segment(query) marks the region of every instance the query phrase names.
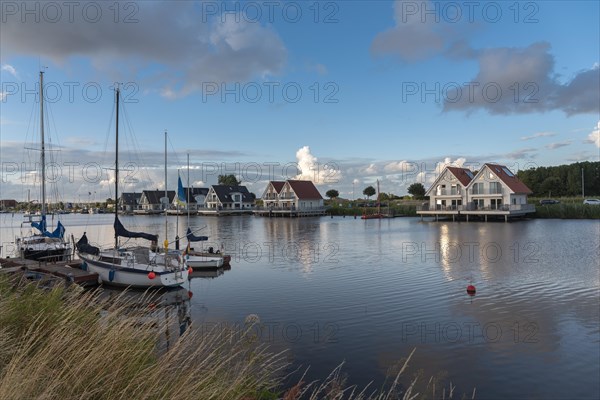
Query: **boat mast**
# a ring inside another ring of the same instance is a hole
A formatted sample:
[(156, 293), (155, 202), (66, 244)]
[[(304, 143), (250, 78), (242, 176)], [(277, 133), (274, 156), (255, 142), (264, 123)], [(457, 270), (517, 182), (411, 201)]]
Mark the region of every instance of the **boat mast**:
[[(165, 209), (164, 211), (165, 219), (165, 255), (166, 255), (168, 250), (167, 248), (168, 226), (167, 211), (168, 207), (167, 206), (169, 203), (168, 199), (167, 172), (167, 132), (165, 129), (165, 142), (164, 140), (165, 146), (165, 153), (164, 157), (165, 161), (164, 169), (165, 177), (165, 201), (164, 205)], [(166, 264), (166, 257), (165, 258), (165, 266)]]
[(45, 181), (46, 183), (45, 174), (45, 155), (44, 120), (44, 114), (43, 103), (44, 99), (43, 88), (43, 76), (44, 72), (40, 70), (40, 123), (41, 145), (41, 197), (42, 201), (41, 208), (41, 213), (42, 217), (46, 215), (46, 194)]
[[(119, 178), (118, 171), (119, 171), (118, 156), (119, 143), (118, 139), (119, 119), (119, 103), (120, 89), (118, 85), (117, 85), (115, 93), (116, 93), (116, 129), (115, 152), (115, 197), (116, 201), (115, 208), (115, 222), (118, 218), (118, 183)], [(115, 249), (118, 249), (118, 235), (115, 229)]]
[(189, 151), (187, 154), (187, 188), (186, 193), (187, 191), (186, 198), (187, 218), (187, 225), (189, 229), (190, 210), (189, 209), (190, 194), (189, 196), (190, 185), (189, 178), (190, 178), (189, 171)]

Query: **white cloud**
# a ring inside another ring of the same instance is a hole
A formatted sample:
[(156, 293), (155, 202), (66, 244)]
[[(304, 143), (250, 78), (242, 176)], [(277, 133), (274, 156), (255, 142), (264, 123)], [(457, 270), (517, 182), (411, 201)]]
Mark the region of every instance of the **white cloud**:
[(405, 173), (411, 171), (415, 170), (415, 165), (413, 162), (409, 162), (405, 160), (402, 161), (392, 162), (391, 162), (385, 165), (383, 170), (390, 173), (401, 172)]
[(460, 157), (453, 161), (451, 157), (447, 157), (442, 161), (436, 163), (434, 170), (428, 171), (423, 170), (416, 175), (416, 182), (421, 182), (427, 188), (433, 183), (444, 169), (447, 166), (463, 167), (467, 161), (465, 157)]
[(562, 142), (559, 142), (551, 143), (545, 146), (548, 149), (552, 150), (563, 147), (568, 146), (573, 142), (570, 141), (566, 141)]
[(18, 75), (16, 69), (11, 65), (7, 64), (3, 64), (1, 67), (1, 70), (9, 73), (18, 79)]
[(588, 143), (592, 143), (596, 145), (596, 147), (600, 148), (600, 122), (599, 120), (596, 126), (593, 130), (588, 136), (588, 139), (584, 142)]
[(294, 178), (301, 180), (312, 180), (316, 185), (338, 183), (342, 177), (341, 171), (333, 164), (320, 164), (315, 156), (311, 154), (310, 147), (305, 145), (296, 152), (297, 166), (299, 170), (299, 174)]
[(369, 166), (364, 169), (364, 172), (371, 175), (377, 174), (379, 170), (376, 164), (372, 163)]
[(394, 4), (394, 14), (395, 26), (390, 29), (377, 35), (373, 41), (371, 47), (371, 51), (375, 54), (393, 54), (398, 56), (402, 60), (412, 62), (428, 58), (434, 54), (440, 52), (445, 46), (445, 37), (438, 31), (440, 24), (436, 22), (434, 18), (422, 18), (421, 13), (407, 12), (407, 7), (433, 7), (430, 1), (424, 1), (419, 3), (410, 1), (398, 0)]
[(520, 138), (520, 140), (525, 141), (534, 139), (542, 137), (549, 137), (556, 136), (556, 134), (552, 132), (539, 132), (529, 136), (524, 136)]
[[(32, 17), (22, 23), (20, 18), (10, 17), (3, 23), (0, 41), (4, 57), (23, 55), (48, 58), (58, 64), (67, 64), (73, 57), (87, 59), (92, 66), (116, 79), (124, 78), (125, 72), (130, 80), (132, 71), (140, 71), (147, 82), (153, 82), (166, 98), (177, 98), (203, 89), (203, 83), (246, 82), (256, 79), (261, 79), (282, 72), (287, 56), (287, 51), (280, 37), (272, 27), (245, 18), (238, 13), (204, 15), (196, 2), (158, 2), (136, 1), (135, 23), (114, 23), (111, 2), (99, 2), (96, 6), (102, 8), (102, 17), (95, 24), (76, 17), (74, 21), (64, 18), (57, 22), (50, 22), (43, 19), (37, 23)], [(157, 72), (147, 75), (149, 65)]]

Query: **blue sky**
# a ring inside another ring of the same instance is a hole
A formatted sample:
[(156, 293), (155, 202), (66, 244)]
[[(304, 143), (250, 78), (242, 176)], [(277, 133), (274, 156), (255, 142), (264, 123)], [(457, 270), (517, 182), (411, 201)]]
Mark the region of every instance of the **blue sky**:
[[(3, 175), (0, 197), (22, 198), (32, 179), (22, 179), (22, 163), (38, 157), (23, 148), (36, 145), (35, 91), (40, 65), (44, 66), (52, 140), (60, 151), (51, 153), (62, 170), (56, 184), (58, 196), (70, 201), (96, 191), (98, 198), (110, 197), (111, 173), (101, 168), (102, 176), (82, 178), (86, 162), (108, 167), (112, 158), (113, 82), (122, 82), (126, 110), (137, 144), (123, 138), (122, 152), (136, 163), (135, 182), (127, 182), (127, 190), (162, 187), (163, 130), (169, 130), (169, 186), (173, 189), (178, 168), (184, 166), (187, 151), (191, 153), (191, 181), (197, 186), (215, 183), (217, 173), (236, 173), (260, 196), (268, 178), (298, 177), (315, 180), (322, 193), (336, 187), (345, 198), (355, 196), (378, 178), (384, 191), (403, 195), (414, 180), (428, 184), (445, 163), (475, 167), (489, 161), (504, 163), (513, 169), (599, 159), (600, 48), (599, 3), (594, 1), (494, 2), (371, 1), (317, 2), (209, 2), (124, 2), (120, 3), (80, 2), (70, 11), (63, 3), (39, 3), (3, 2), (0, 30), (1, 130)], [(72, 177), (66, 165), (74, 165)]]

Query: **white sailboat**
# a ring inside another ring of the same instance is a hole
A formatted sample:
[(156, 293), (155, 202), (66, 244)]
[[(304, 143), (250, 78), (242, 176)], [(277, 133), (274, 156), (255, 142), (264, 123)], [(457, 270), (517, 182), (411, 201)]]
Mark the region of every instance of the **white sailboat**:
[(33, 221), (34, 216), (30, 214), (28, 216), (30, 225), (40, 233), (33, 233), (29, 236), (17, 238), (16, 245), (20, 258), (41, 261), (65, 261), (69, 259), (72, 252), (72, 248), (69, 243), (64, 240), (65, 229), (59, 220), (55, 230), (52, 232), (47, 231), (46, 216), (47, 212), (46, 203), (46, 177), (45, 170), (46, 166), (45, 155), (44, 111), (43, 76), (44, 72), (40, 70), (40, 117), (41, 155), (41, 209), (39, 221)]
[[(100, 283), (117, 286), (144, 288), (155, 287), (173, 287), (180, 286), (188, 280), (189, 272), (181, 258), (168, 252), (168, 240), (165, 240), (164, 253), (157, 253), (146, 247), (136, 247), (132, 249), (119, 248), (119, 237), (134, 238), (142, 238), (151, 241), (155, 246), (158, 240), (158, 236), (142, 232), (131, 232), (125, 229), (118, 217), (118, 207), (115, 207), (115, 219), (114, 223), (115, 239), (114, 248), (102, 251), (96, 247), (89, 245), (86, 233), (77, 243), (78, 256), (85, 262), (87, 270), (98, 273)], [(118, 139), (119, 117), (119, 106), (120, 90), (116, 87), (116, 135), (115, 158), (115, 198), (118, 198), (118, 173), (119, 169), (118, 156), (119, 143)]]
[(178, 180), (178, 190), (176, 195), (181, 202), (185, 199), (187, 211), (187, 227), (186, 237), (188, 241), (188, 245), (184, 252), (185, 261), (187, 266), (195, 270), (204, 269), (211, 269), (223, 267), (225, 259), (224, 255), (220, 254), (199, 252), (192, 249), (190, 243), (195, 242), (204, 241), (208, 240), (208, 236), (197, 236), (192, 233), (190, 226), (190, 214), (189, 201), (190, 197), (189, 170), (189, 153), (187, 159), (187, 196), (184, 192), (180, 177)]

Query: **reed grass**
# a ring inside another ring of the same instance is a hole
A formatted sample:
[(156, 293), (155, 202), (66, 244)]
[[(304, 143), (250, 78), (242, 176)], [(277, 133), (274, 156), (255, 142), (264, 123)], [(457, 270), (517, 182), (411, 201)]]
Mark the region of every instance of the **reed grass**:
[(219, 327), (207, 334), (190, 328), (166, 350), (160, 348), (160, 330), (141, 314), (132, 311), (125, 296), (107, 299), (97, 291), (83, 293), (62, 287), (46, 290), (39, 289), (33, 284), (23, 284), (0, 274), (0, 400), (40, 399), (102, 399), (234, 400), (305, 399), (358, 400), (425, 399), (453, 399), (454, 387), (435, 391), (435, 380), (417, 390), (420, 377), (413, 378), (405, 388), (399, 383), (414, 352), (407, 358), (389, 383), (378, 389), (346, 386), (339, 366), (322, 382), (306, 382), (303, 375), (293, 387), (282, 388), (282, 382), (291, 377), (285, 375), (287, 366), (284, 353), (272, 353), (252, 337), (251, 329), (241, 332)]

